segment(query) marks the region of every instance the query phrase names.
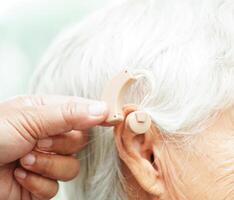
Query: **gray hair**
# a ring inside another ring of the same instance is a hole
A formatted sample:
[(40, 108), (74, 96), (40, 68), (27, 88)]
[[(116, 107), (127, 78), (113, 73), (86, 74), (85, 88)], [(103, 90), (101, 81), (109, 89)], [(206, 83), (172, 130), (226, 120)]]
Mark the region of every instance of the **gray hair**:
[[(206, 125), (208, 120), (215, 116), (220, 110), (233, 104), (234, 98), (234, 20), (233, 12), (234, 4), (232, 0), (126, 0), (104, 9), (96, 13), (77, 26), (61, 34), (49, 50), (35, 74), (32, 84), (32, 92), (39, 94), (60, 94), (81, 96), (86, 98), (99, 99), (105, 84), (116, 74), (127, 68), (131, 70), (142, 69), (150, 71), (154, 77), (155, 87), (148, 103), (144, 105), (144, 109), (149, 113), (155, 123), (165, 135), (181, 134), (185, 135), (196, 134)], [(118, 157), (113, 139), (112, 128), (98, 128), (91, 129), (89, 146), (79, 155), (81, 162), (81, 172), (78, 178), (71, 182), (61, 185), (62, 200), (70, 199), (89, 200), (121, 200), (126, 198), (123, 190), (124, 180), (122, 176)], [(139, 104), (144, 96), (147, 89), (144, 84), (140, 83), (130, 91), (127, 98), (128, 102)]]

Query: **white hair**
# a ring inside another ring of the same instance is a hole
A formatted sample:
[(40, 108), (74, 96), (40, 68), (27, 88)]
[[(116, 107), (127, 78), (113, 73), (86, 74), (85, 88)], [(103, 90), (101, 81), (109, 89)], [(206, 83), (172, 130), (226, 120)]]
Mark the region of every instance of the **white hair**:
[[(135, 70), (140, 69), (148, 70), (154, 77), (155, 88), (149, 102), (144, 105), (144, 109), (150, 114), (154, 122), (162, 131), (164, 135), (183, 134), (196, 134), (218, 111), (234, 104), (234, 0), (126, 0), (104, 9), (89, 17), (85, 21), (62, 34), (48, 52), (36, 73), (32, 85), (32, 92), (39, 94), (56, 94), (75, 95), (95, 99), (100, 99), (103, 88), (113, 76), (125, 69)], [(119, 161), (113, 139), (112, 129), (104, 128), (94, 128), (90, 136), (90, 144), (79, 156), (81, 160), (81, 172), (79, 177), (70, 183), (65, 184), (61, 187), (62, 199), (97, 200), (117, 200), (126, 198), (123, 189), (123, 179), (119, 165)], [(140, 83), (129, 92), (128, 101), (132, 103), (140, 103), (145, 94), (146, 89), (144, 84)]]

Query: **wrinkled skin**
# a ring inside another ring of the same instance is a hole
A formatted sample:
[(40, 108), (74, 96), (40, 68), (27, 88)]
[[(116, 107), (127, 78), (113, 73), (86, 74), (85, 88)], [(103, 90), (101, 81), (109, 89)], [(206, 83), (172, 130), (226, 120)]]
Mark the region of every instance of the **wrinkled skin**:
[(102, 103), (73, 97), (53, 96), (41, 97), (31, 96), (29, 97), (20, 97), (4, 102), (0, 103), (0, 195), (0, 200), (43, 200), (50, 199), (55, 196), (58, 190), (58, 185), (57, 180), (67, 181), (77, 176), (79, 169), (79, 161), (72, 155), (82, 149), (87, 144), (87, 129), (94, 126), (102, 123), (105, 119), (107, 114), (107, 107)]
[[(126, 180), (126, 191), (130, 200), (135, 200), (139, 199), (144, 200), (234, 200), (234, 124), (233, 107), (221, 112), (216, 118), (208, 122), (210, 125), (198, 134), (192, 135), (178, 135), (170, 138), (163, 136), (158, 129), (153, 125), (149, 131), (141, 135), (137, 135), (131, 132), (124, 123), (120, 124), (115, 130), (115, 138), (121, 161), (123, 174)], [(136, 109), (134, 108), (129, 108), (124, 111), (126, 115)]]

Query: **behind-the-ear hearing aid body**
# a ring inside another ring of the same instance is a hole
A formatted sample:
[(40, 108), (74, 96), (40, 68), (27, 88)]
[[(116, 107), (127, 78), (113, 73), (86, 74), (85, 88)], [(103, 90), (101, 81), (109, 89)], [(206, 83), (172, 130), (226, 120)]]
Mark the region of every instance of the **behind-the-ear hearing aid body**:
[[(123, 106), (123, 102), (124, 96), (130, 86), (136, 82), (139, 76), (135, 76), (128, 71), (126, 69), (125, 71), (121, 73), (112, 79), (112, 80), (107, 86), (104, 91), (102, 96), (102, 100), (106, 102), (109, 106), (110, 111), (109, 116), (108, 116), (106, 121), (108, 124), (115, 125), (124, 121), (124, 115), (122, 110)], [(133, 132), (137, 134), (142, 134), (146, 132), (150, 128), (151, 124), (151, 119), (149, 115), (145, 112), (141, 111), (136, 111), (129, 114), (126, 119), (126, 126)]]

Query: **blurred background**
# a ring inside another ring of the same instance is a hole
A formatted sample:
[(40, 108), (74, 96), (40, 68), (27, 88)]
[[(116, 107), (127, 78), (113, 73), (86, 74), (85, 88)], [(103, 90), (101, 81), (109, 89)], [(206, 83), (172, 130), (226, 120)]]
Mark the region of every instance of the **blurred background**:
[(28, 84), (31, 76), (41, 57), (57, 34), (64, 29), (79, 21), (91, 12), (105, 5), (108, 0), (0, 0), (0, 101), (13, 96), (27, 93)]

